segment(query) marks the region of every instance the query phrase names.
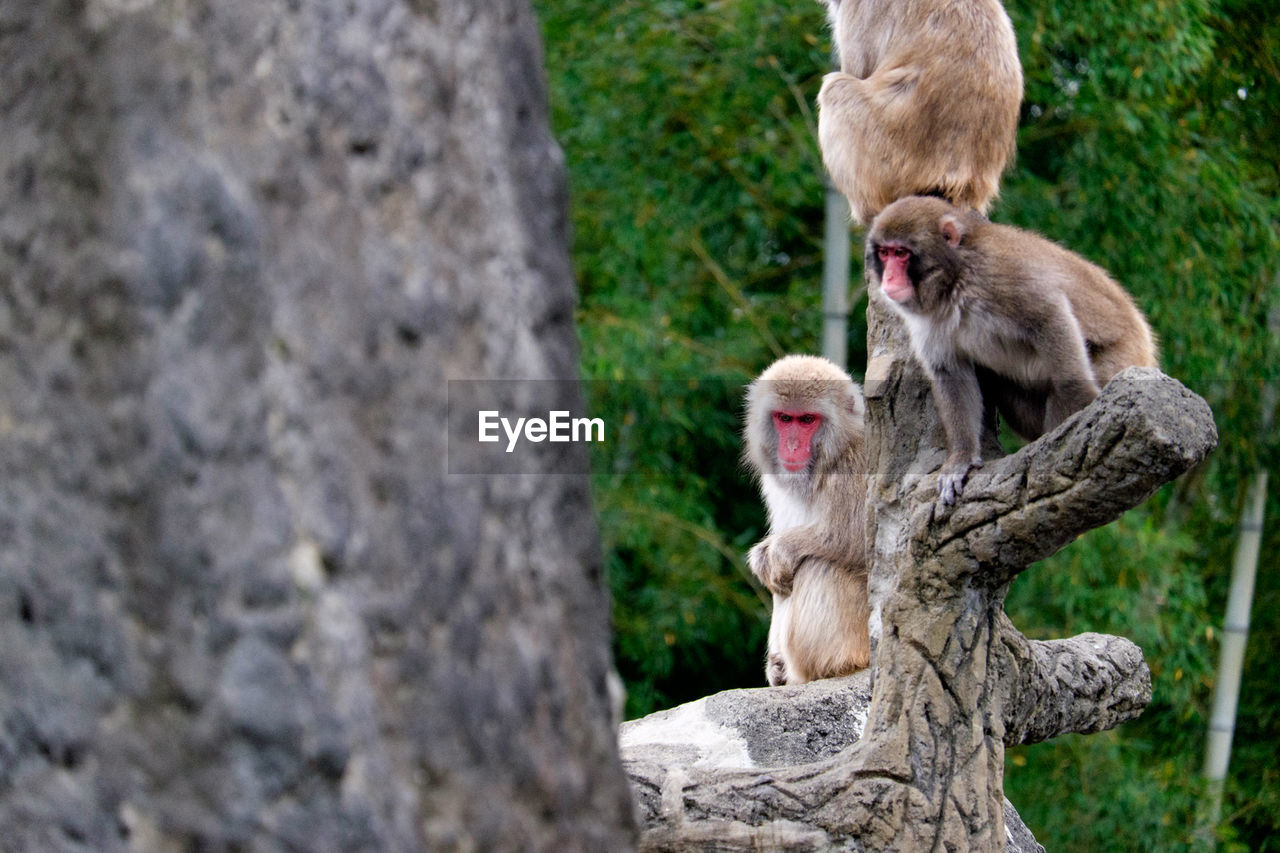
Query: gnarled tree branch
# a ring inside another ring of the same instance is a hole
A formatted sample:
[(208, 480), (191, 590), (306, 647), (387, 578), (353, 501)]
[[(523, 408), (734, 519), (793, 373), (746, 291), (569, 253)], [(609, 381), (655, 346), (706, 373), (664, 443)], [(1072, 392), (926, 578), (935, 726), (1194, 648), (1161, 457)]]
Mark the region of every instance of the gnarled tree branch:
[[(1098, 400), (1053, 432), (1002, 460), (992, 434), (984, 439), (987, 467), (973, 473), (957, 506), (946, 510), (937, 502), (936, 477), (946, 446), (926, 380), (910, 353), (898, 323), (874, 301), (868, 313), (872, 359), (867, 378), (869, 459), (868, 520), (874, 683), (861, 739), (832, 756), (771, 768), (754, 759), (744, 729), (727, 738), (743, 752), (720, 751), (715, 761), (696, 749), (654, 750), (654, 739), (624, 742), (624, 758), (641, 806), (644, 848), (656, 850), (960, 849), (1035, 849), (1007, 832), (1002, 783), (1004, 747), (1070, 732), (1096, 732), (1137, 716), (1150, 699), (1150, 675), (1139, 649), (1123, 638), (1092, 634), (1051, 642), (1030, 642), (1013, 627), (1002, 608), (1009, 581), (1031, 562), (1049, 555), (1087, 529), (1107, 523), (1204, 457), (1217, 441), (1210, 411), (1203, 401), (1158, 371), (1127, 371), (1110, 383)], [(828, 706), (849, 701), (838, 689), (827, 697)]]
[(1116, 376), (1092, 405), (1015, 454), (989, 463), (972, 475), (964, 490), (966, 500), (937, 524), (925, 525), (923, 546), (943, 564), (963, 573), (980, 568), (990, 583), (1005, 583), (1030, 564), (1049, 556), (1086, 531), (1110, 522), (1206, 455), (1216, 443), (1216, 433), (1207, 403), (1174, 380), (1155, 369), (1134, 367)]
[(1021, 672), (1006, 707), (1004, 741), (1007, 746), (1039, 742), (1066, 733), (1088, 734), (1109, 729), (1139, 715), (1151, 698), (1151, 677), (1140, 648), (1125, 638), (1088, 632), (1068, 639), (1045, 641), (1026, 641), (1010, 627), (1012, 634), (1027, 643), (1032, 665)]

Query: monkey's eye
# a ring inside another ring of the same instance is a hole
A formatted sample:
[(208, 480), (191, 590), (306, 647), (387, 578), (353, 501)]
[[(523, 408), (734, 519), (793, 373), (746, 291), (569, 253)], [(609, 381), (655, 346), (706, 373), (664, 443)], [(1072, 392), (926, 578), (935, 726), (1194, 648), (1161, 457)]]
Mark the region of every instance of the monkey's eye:
[(812, 414), (804, 414), (798, 418), (800, 423), (807, 425), (813, 424), (817, 418)]
[(892, 258), (901, 260), (905, 260), (909, 258), (911, 253), (906, 247), (885, 245), (877, 247), (877, 253), (879, 258), (882, 262), (886, 262)]
[(785, 423), (789, 423), (794, 419), (790, 414), (779, 412), (775, 416), (780, 422)]

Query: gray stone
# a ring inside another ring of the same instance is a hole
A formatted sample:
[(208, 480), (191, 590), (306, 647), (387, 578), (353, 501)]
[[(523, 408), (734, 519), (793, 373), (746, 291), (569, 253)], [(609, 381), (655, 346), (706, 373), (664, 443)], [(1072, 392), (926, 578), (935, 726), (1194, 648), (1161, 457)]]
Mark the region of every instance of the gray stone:
[(0, 5), (6, 95), (0, 103), (0, 523), (0, 849), (18, 851), (626, 850), (632, 843), (632, 812), (611, 723), (607, 601), (586, 479), (557, 475), (586, 465), (581, 445), (533, 449), (521, 477), (450, 476), (449, 465), (479, 451), (447, 437), (448, 380), (565, 380), (515, 383), (528, 407), (580, 409), (563, 158), (549, 134), (537, 31), (526, 0), (398, 0), (265, 4), (253, 0), (56, 1)]
[[(851, 676), (817, 681), (802, 685), (726, 691), (621, 724), (620, 742), (624, 764), (632, 776), (642, 815), (660, 812), (668, 788), (687, 778), (688, 767), (709, 771), (765, 771), (799, 767), (833, 759), (860, 739), (871, 701), (870, 670), (864, 670)], [(1043, 851), (1008, 800), (1004, 801), (1008, 851), (1012, 853), (1039, 853)], [(829, 835), (808, 832), (819, 845), (833, 843)]]

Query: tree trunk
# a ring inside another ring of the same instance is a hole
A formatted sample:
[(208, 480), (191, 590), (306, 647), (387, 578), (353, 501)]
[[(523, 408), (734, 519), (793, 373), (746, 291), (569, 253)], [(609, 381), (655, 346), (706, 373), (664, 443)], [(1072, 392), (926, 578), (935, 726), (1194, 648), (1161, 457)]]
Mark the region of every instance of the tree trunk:
[[(577, 365), (562, 159), (548, 132), (537, 32), (525, 0), (388, 0), (275, 4), (244, 0), (47, 0), (0, 8), (0, 137), (0, 747), (0, 822), (5, 850), (625, 850), (631, 845), (631, 804), (617, 753), (608, 697), (608, 609), (585, 478), (559, 476), (586, 463), (580, 445), (536, 445), (522, 477), (449, 475), (479, 454), (473, 444), (446, 441), (447, 379), (574, 379)], [(580, 409), (575, 381), (494, 385), (497, 406)]]
[(936, 472), (945, 455), (945, 442), (927, 383), (896, 320), (874, 299), (869, 310), (870, 361), (866, 383), (870, 465), (868, 538), (871, 567), (873, 686), (866, 724), (857, 743), (825, 761), (767, 770), (711, 766), (674, 754), (660, 768), (642, 760), (627, 767), (645, 810), (642, 849), (703, 850), (715, 837), (717, 850), (998, 850), (1006, 845), (1002, 780), (1004, 747), (1072, 732), (1095, 732), (1135, 717), (1150, 700), (1150, 676), (1139, 649), (1126, 639), (1093, 634), (1051, 642), (1031, 642), (1016, 631), (1003, 611), (1004, 594), (1016, 574), (1091, 528), (1108, 522), (1202, 459), (1217, 442), (1211, 414), (1204, 401), (1156, 370), (1130, 368), (1110, 383), (1094, 404), (1016, 454), (1001, 459), (993, 436), (986, 436), (986, 466), (972, 474), (957, 505), (946, 509), (937, 501)]

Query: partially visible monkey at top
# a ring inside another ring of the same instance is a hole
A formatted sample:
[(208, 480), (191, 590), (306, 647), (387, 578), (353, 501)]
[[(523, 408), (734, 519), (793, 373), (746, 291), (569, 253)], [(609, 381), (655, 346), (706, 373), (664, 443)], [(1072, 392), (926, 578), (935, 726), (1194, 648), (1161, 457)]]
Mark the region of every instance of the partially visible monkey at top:
[(794, 684), (851, 673), (869, 665), (867, 572), (864, 517), (867, 467), (862, 389), (842, 369), (822, 357), (791, 355), (774, 362), (748, 387), (744, 457), (756, 475), (766, 503), (770, 533), (748, 553), (748, 566), (773, 595), (773, 612), (769, 635), (766, 674), (769, 685)]
[(1023, 80), (1012, 23), (998, 0), (825, 0), (842, 70), (826, 74), (819, 96), (819, 139), (823, 160), (835, 186), (848, 198), (854, 220), (865, 226), (888, 204), (908, 195), (940, 195), (957, 205), (986, 212), (998, 192), (1000, 175), (1014, 154)]
[(878, 215), (867, 234), (865, 263), (873, 298), (883, 298), (904, 319), (913, 350), (927, 372), (950, 450), (939, 475), (939, 493), (944, 504), (954, 503), (970, 470), (981, 466), (980, 443), (986, 394), (1014, 431), (1030, 441), (1051, 430), (1092, 401), (1109, 380), (1127, 366), (1157, 366), (1156, 340), (1147, 322), (1129, 294), (1100, 267), (1032, 232), (990, 222), (982, 215), (931, 197), (911, 197), (894, 202)]

